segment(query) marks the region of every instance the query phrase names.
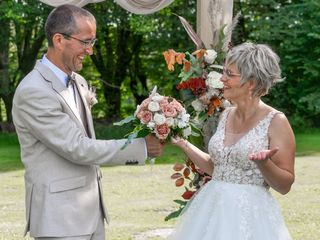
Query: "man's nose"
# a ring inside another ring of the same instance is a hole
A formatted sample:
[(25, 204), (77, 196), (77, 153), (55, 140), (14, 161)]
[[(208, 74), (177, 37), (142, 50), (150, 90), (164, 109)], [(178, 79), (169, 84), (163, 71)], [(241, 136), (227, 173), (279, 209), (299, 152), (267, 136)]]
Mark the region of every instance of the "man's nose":
[(93, 46), (91, 45), (89, 45), (85, 50), (88, 55), (92, 55), (93, 53)]

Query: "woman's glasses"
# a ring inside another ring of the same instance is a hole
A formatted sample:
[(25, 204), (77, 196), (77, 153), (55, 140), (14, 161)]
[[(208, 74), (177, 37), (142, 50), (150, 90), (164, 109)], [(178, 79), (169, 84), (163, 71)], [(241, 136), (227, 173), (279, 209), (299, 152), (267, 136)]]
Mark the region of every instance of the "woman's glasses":
[(237, 73), (232, 73), (229, 69), (223, 68), (223, 76), (224, 74), (227, 78), (231, 78), (237, 76), (241, 76), (241, 74)]

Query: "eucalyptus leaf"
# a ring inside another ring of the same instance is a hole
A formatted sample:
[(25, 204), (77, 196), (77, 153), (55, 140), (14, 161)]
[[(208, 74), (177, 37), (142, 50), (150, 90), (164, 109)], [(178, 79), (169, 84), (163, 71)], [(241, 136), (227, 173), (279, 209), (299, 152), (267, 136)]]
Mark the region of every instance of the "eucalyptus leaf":
[(121, 126), (125, 124), (127, 124), (137, 119), (135, 116), (131, 115), (126, 118), (118, 122), (113, 123), (113, 125), (117, 126)]

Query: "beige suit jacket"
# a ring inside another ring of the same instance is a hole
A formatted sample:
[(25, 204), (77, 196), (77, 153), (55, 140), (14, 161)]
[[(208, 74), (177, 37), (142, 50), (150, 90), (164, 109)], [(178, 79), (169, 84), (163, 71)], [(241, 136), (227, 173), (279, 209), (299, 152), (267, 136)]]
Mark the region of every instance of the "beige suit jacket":
[(135, 162), (143, 165), (146, 155), (145, 139), (137, 139), (123, 150), (121, 148), (126, 140), (96, 140), (90, 110), (86, 98), (88, 91), (88, 84), (80, 75), (76, 75), (76, 83), (83, 106), (86, 119), (87, 130), (76, 108), (70, 101), (75, 101), (67, 89), (49, 68), (38, 62), (35, 67), (22, 81), (16, 90), (13, 102), (13, 119), (19, 139), (21, 150), (21, 159), (25, 167), (26, 209), (26, 218), (27, 222), (26, 234), (29, 230), (31, 237), (53, 237), (74, 236), (91, 234), (96, 228), (101, 208), (106, 219), (107, 217), (102, 199), (101, 184), (101, 174), (99, 164), (112, 164), (117, 165)]

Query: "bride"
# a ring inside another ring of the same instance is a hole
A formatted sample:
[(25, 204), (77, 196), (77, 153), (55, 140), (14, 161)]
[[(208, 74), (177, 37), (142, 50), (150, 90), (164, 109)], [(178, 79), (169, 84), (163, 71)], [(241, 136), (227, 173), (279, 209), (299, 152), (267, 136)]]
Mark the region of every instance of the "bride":
[(279, 64), (279, 57), (267, 45), (259, 44), (245, 43), (235, 47), (228, 52), (221, 80), (224, 85), (224, 97), (233, 103), (233, 107), (228, 108), (222, 113), (216, 133), (210, 140), (207, 154), (185, 140), (177, 138), (172, 139), (172, 143), (180, 147), (193, 162), (204, 171), (212, 176), (212, 180), (203, 187), (196, 195), (181, 218), (170, 239), (185, 240), (206, 240), (210, 239), (219, 240), (286, 240), (291, 239), (277, 203), (269, 192), (270, 187), (282, 194), (288, 193), (294, 181), (295, 140), (293, 132), (285, 115), (262, 101), (260, 97), (266, 94), (272, 85), (282, 80)]

